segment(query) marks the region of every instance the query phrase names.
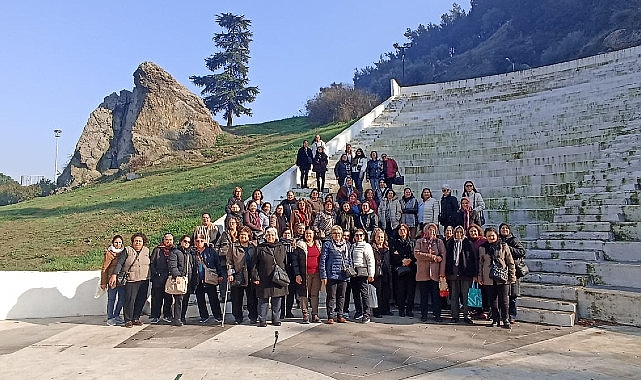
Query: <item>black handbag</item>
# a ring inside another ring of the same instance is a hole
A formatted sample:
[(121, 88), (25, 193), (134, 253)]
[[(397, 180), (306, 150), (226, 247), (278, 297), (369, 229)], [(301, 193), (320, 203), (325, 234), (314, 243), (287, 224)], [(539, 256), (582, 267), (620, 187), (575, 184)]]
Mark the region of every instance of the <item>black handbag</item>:
[(131, 269), (134, 263), (138, 260), (140, 251), (139, 253), (138, 251), (135, 258), (132, 262), (129, 267), (126, 271), (122, 271), (122, 269), (116, 276), (116, 286), (125, 286), (128, 281), (129, 272)]
[(234, 288), (242, 286), (245, 281), (244, 282), (245, 278), (243, 271), (241, 271), (233, 274), (233, 280), (230, 284), (231, 287)]
[(404, 176), (400, 175), (400, 174), (398, 171), (392, 181), (394, 185), (405, 185)]
[(398, 277), (402, 277), (407, 275), (411, 272), (411, 268), (408, 266), (399, 266), (395, 268), (396, 273)]
[(275, 256), (273, 252), (271, 252), (272, 257), (274, 261), (274, 271), (272, 272), (271, 279), (274, 284), (281, 287), (285, 287), (289, 285), (290, 281), (289, 276), (286, 271), (282, 268), (276, 263)]
[(522, 261), (524, 260), (517, 260), (515, 263), (516, 274), (517, 278), (521, 278), (525, 276), (530, 272), (528, 267), (525, 262)]
[(508, 271), (507, 267), (504, 268), (500, 266), (493, 262), (490, 266), (490, 268), (489, 277), (494, 280), (500, 282), (507, 282), (508, 276)]

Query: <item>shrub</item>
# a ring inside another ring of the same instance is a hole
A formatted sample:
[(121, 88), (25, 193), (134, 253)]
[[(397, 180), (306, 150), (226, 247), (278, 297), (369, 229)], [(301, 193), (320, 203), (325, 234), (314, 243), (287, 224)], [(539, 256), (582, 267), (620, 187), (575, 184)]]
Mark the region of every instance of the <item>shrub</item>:
[(318, 125), (336, 122), (345, 122), (359, 118), (367, 113), (380, 102), (377, 95), (353, 87), (348, 85), (332, 83), (330, 87), (323, 87), (315, 97), (307, 101), (306, 106), (308, 120), (311, 124)]

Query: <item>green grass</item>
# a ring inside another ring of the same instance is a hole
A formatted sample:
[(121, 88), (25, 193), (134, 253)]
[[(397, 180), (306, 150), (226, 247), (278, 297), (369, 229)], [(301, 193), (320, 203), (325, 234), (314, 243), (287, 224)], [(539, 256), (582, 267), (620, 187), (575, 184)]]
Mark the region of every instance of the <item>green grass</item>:
[(142, 177), (133, 181), (119, 179), (83, 187), (63, 194), (40, 198), (0, 208), (0, 240), (3, 248), (0, 254), (0, 270), (41, 270), (46, 271), (99, 269), (104, 251), (113, 235), (122, 234), (127, 242), (132, 233), (140, 231), (148, 235), (152, 247), (166, 231), (176, 235), (191, 233), (200, 220), (201, 212), (211, 212), (214, 219), (223, 214), (225, 205), (235, 186), (242, 186), (247, 197), (254, 188), (260, 188), (294, 164), (296, 153), (305, 138), (311, 140), (318, 132), (326, 142), (347, 127), (351, 123), (338, 123), (314, 128), (307, 123), (305, 118), (291, 118), (278, 121), (233, 127), (219, 137), (215, 146), (201, 151), (206, 159), (199, 162), (183, 162), (139, 170)]

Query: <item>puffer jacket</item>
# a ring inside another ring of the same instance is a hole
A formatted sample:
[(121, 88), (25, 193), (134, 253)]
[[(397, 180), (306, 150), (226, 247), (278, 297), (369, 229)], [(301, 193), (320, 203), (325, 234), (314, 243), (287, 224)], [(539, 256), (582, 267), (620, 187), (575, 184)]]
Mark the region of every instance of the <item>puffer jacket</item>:
[(387, 198), (383, 198), (378, 208), (379, 220), (382, 229), (385, 230), (388, 226), (395, 230), (399, 226), (401, 218), (402, 212), (402, 207), (396, 195), (392, 200), (388, 200)]
[(404, 223), (408, 225), (408, 227), (413, 227), (417, 226), (418, 218), (417, 220), (418, 208), (418, 202), (414, 196), (410, 196), (409, 198), (402, 197), (399, 201), (401, 205), (401, 209), (402, 213), (401, 216), (400, 223)]
[(351, 259), (349, 256), (349, 244), (343, 240), (340, 245), (336, 245), (332, 239), (324, 243), (322, 247), (319, 270), (321, 279), (328, 279), (344, 281), (348, 281), (349, 279), (343, 270), (343, 264), (348, 265), (352, 264)]
[(379, 181), (383, 176), (382, 172), (383, 168), (382, 161), (378, 159), (374, 160), (370, 159), (367, 163), (366, 172), (366, 178), (371, 181)]

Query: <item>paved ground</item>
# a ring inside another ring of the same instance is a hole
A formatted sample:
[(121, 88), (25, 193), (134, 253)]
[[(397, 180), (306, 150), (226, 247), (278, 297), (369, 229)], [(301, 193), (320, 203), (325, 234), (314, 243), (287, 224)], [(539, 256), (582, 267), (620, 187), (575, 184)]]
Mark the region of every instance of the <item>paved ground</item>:
[[(106, 326), (102, 317), (77, 317), (35, 320), (0, 321), (0, 379), (182, 379), (311, 379), (432, 379), (486, 378), (511, 380), (539, 377), (565, 379), (641, 379), (641, 329), (619, 326), (559, 328), (519, 322), (512, 330), (485, 327), (484, 322), (473, 326), (423, 323), (415, 319), (387, 317), (368, 324), (303, 325), (294, 320), (285, 322), (279, 327), (258, 328), (247, 324), (236, 326), (198, 325), (196, 317), (188, 320), (193, 323), (179, 328), (167, 325), (146, 325), (130, 329)], [(274, 335), (277, 330), (280, 338), (274, 349)]]

